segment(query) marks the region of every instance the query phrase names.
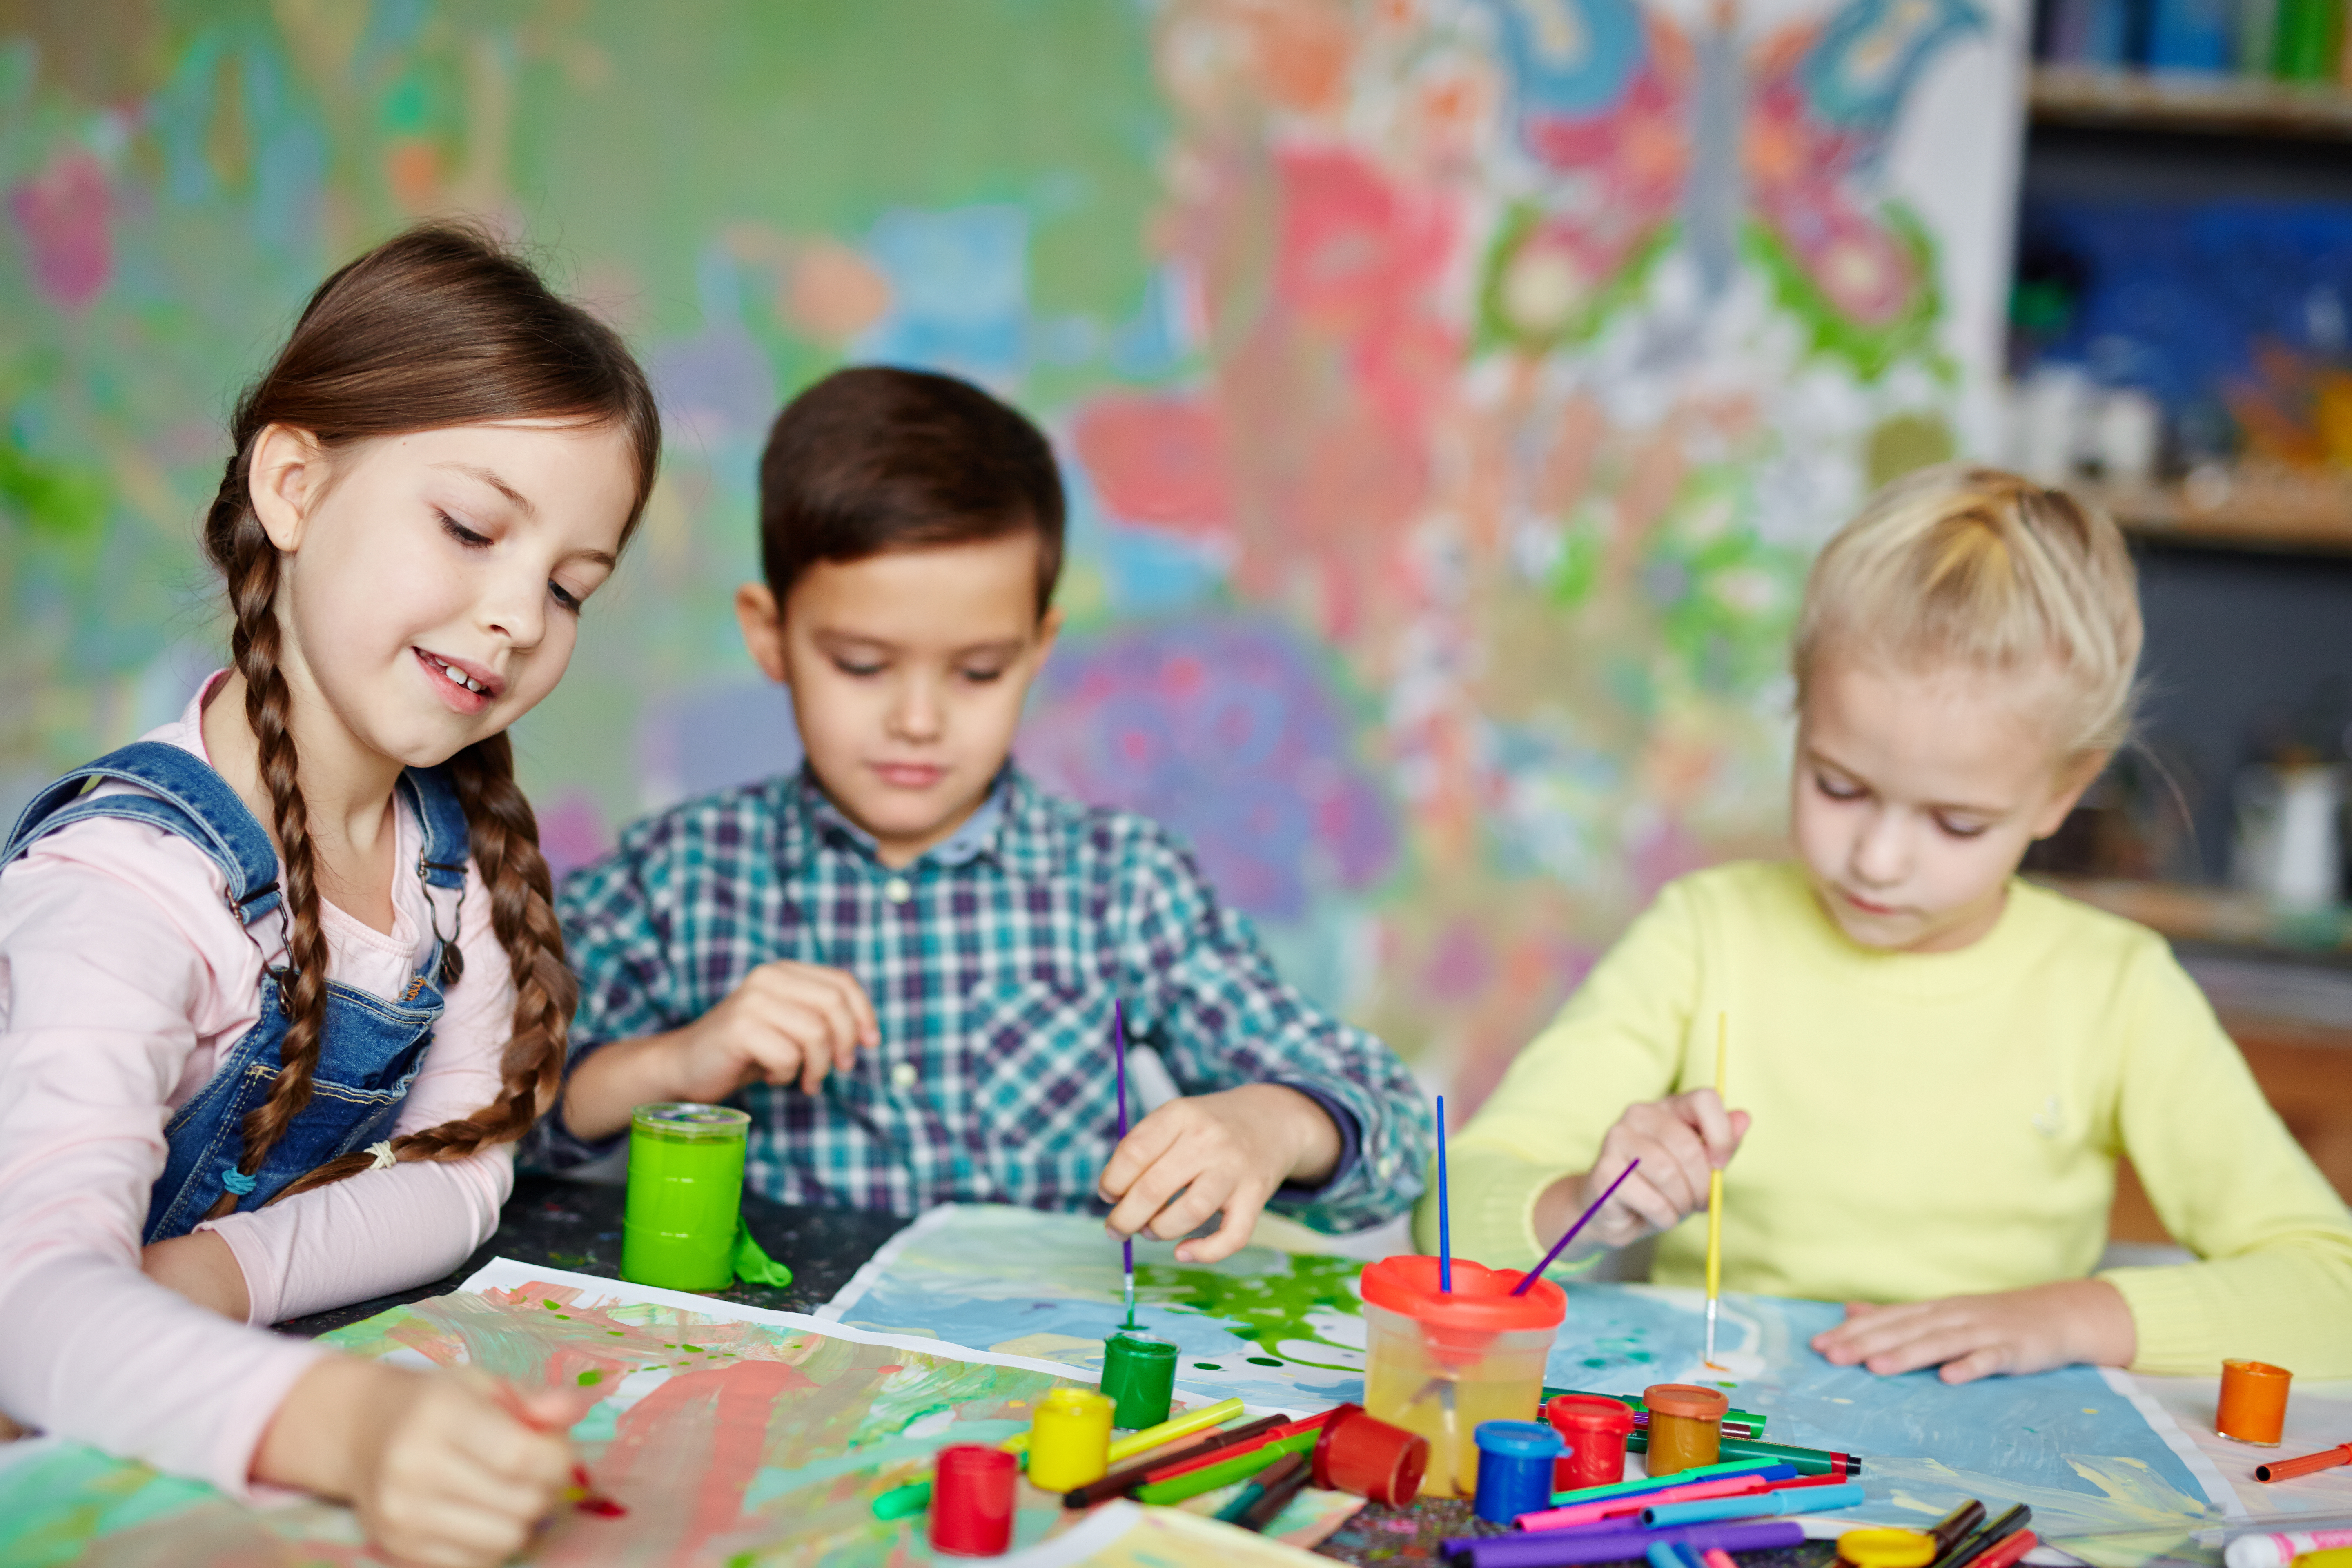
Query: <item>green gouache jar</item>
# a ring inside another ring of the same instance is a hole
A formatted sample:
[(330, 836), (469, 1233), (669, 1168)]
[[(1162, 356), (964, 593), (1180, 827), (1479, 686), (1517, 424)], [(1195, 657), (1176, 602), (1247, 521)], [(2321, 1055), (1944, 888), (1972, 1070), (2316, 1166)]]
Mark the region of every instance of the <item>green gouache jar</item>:
[(740, 1109), (689, 1103), (656, 1103), (636, 1107), (632, 1119), (621, 1271), (625, 1280), (690, 1292), (724, 1289), (734, 1281), (733, 1251), (738, 1230), (750, 1116)]
[(1122, 1331), (1106, 1340), (1106, 1361), (1099, 1386), (1101, 1393), (1115, 1401), (1114, 1426), (1133, 1431), (1160, 1424), (1169, 1419), (1178, 1351), (1175, 1343)]

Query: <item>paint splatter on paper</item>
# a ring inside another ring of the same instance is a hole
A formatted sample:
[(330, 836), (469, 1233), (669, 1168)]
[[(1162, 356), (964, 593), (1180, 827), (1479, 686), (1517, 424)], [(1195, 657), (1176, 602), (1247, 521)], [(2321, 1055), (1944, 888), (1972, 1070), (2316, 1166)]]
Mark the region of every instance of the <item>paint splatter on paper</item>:
[[(1550, 1385), (1620, 1394), (1668, 1380), (1723, 1383), (1739, 1406), (1767, 1415), (1769, 1440), (1864, 1456), (1869, 1522), (1918, 1523), (1970, 1497), (2030, 1501), (2038, 1531), (2107, 1568), (2139, 1563), (2218, 1518), (2203, 1470), (2188, 1461), (2170, 1417), (2130, 1394), (2130, 1379), (2084, 1367), (1948, 1387), (1929, 1372), (1892, 1378), (1829, 1364), (1808, 1343), (1841, 1315), (1832, 1304), (1739, 1295), (1725, 1297), (1721, 1359), (1745, 1374), (1734, 1380), (1704, 1369), (1704, 1295), (1696, 1289), (1569, 1284), (1569, 1314), (1547, 1367)], [(1038, 1356), (1092, 1378), (1120, 1311), (1119, 1260), (1095, 1220), (999, 1206), (959, 1205), (933, 1210), (892, 1239), (821, 1314), (856, 1328)], [(1365, 1336), (1352, 1260), (1249, 1248), (1213, 1266), (1176, 1267), (1167, 1244), (1139, 1244), (1138, 1319), (1180, 1346), (1179, 1389), (1203, 1399), (1238, 1395), (1259, 1406), (1304, 1412), (1361, 1397)], [(1017, 1278), (1001, 1261), (1015, 1256), (1027, 1265)]]
[[(557, 1568), (635, 1563), (895, 1568), (930, 1560), (923, 1518), (877, 1521), (870, 1506), (880, 1492), (921, 1476), (938, 1447), (958, 1442), (996, 1443), (1026, 1427), (1034, 1403), (1070, 1374), (1058, 1364), (875, 1335), (789, 1313), (768, 1313), (499, 1259), (453, 1294), (394, 1310), (327, 1337), (339, 1349), (418, 1368), (471, 1365), (526, 1385), (579, 1389), (584, 1412), (570, 1434), (597, 1490), (621, 1506), (616, 1515), (559, 1510), (520, 1561)], [(376, 1564), (350, 1510), (316, 1501), (250, 1510), (207, 1488), (61, 1442), (0, 1465), (0, 1563), (23, 1568), (68, 1563), (184, 1568)], [(1273, 1525), (1276, 1540), (1310, 1543), (1335, 1530), (1360, 1504), (1338, 1493), (1306, 1492)], [(1056, 1497), (1022, 1486), (1015, 1546), (1035, 1545), (1078, 1523)], [(1204, 1512), (1226, 1500), (1222, 1491), (1190, 1505)]]

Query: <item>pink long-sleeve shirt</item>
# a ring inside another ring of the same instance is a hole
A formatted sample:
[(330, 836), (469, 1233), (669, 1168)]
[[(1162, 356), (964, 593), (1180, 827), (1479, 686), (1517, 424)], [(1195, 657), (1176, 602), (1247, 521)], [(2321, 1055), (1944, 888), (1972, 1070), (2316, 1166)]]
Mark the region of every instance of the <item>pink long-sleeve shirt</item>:
[[(290, 1387), (322, 1350), (257, 1326), (418, 1284), (450, 1270), (491, 1234), (512, 1182), (510, 1144), (452, 1163), (402, 1163), (202, 1226), (229, 1244), (248, 1287), (251, 1327), (232, 1322), (147, 1279), (140, 1268), (150, 1189), (166, 1163), (163, 1126), (256, 1021), (263, 971), (284, 962), (283, 922), (272, 914), (244, 930), (226, 910), (224, 873), (184, 838), (126, 818), (80, 821), (43, 838), (0, 874), (0, 1414), (244, 1495), (257, 1441)], [(458, 910), (464, 965), (396, 1121), (402, 1134), (474, 1112), (495, 1099), (514, 999), (509, 964), (492, 930), (488, 893), (470, 860)], [(321, 909), (332, 981), (392, 1000), (433, 951), (432, 896), (415, 876), (394, 878), (393, 931), (381, 933), (331, 904)], [(148, 734), (204, 758), (200, 695), (178, 720)], [(416, 865), (422, 827), (401, 807), (395, 865)]]

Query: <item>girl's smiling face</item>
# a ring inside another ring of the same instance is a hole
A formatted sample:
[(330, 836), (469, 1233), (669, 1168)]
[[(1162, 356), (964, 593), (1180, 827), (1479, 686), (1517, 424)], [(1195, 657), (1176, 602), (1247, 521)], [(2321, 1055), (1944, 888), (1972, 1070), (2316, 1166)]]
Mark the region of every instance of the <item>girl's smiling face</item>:
[(2006, 886), (2031, 843), (2055, 831), (2105, 760), (2105, 752), (2068, 759), (2051, 742), (2044, 695), (2032, 679), (1955, 669), (1925, 674), (1861, 668), (1852, 660), (1825, 658), (1816, 669), (1801, 719), (1792, 782), (1791, 821), (1796, 848), (1825, 911), (1852, 941), (1870, 948), (1930, 952), (1965, 948), (1990, 931), (2003, 909)]
[(256, 441), (250, 473), (255, 512), (282, 554), (277, 611), (281, 629), (280, 666), (299, 704), (320, 703), (363, 749), (404, 766), (430, 766), (507, 728), (553, 690), (574, 648), (580, 606), (611, 573), (636, 489), (631, 447), (616, 427), (518, 419), (441, 428), (322, 449), (305, 434), (273, 426)]

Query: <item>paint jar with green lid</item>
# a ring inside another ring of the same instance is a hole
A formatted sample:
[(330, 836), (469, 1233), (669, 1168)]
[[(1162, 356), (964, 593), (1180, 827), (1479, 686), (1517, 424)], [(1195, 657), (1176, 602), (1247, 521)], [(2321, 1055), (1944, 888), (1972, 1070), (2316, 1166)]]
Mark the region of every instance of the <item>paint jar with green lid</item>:
[(1108, 1336), (1099, 1390), (1115, 1402), (1114, 1426), (1132, 1430), (1156, 1426), (1169, 1419), (1179, 1347), (1171, 1342), (1126, 1331)]
[(733, 1282), (733, 1250), (739, 1225), (750, 1116), (740, 1109), (691, 1103), (655, 1103), (635, 1108), (632, 1120), (621, 1272), (625, 1279), (661, 1288), (707, 1291), (725, 1289)]

